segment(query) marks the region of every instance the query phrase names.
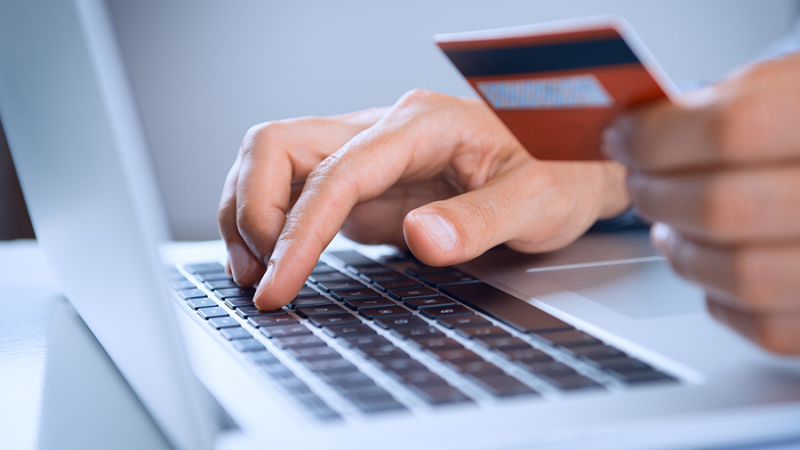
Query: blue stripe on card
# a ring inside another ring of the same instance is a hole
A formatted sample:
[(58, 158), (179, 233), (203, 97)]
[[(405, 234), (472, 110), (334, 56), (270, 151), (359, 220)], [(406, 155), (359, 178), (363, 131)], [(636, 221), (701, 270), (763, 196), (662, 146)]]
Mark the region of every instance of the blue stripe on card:
[(638, 63), (638, 59), (624, 40), (620, 38), (608, 39), (512, 48), (502, 48), (444, 51), (458, 69), (465, 77), (503, 75), (507, 75), (577, 69), (619, 64)]

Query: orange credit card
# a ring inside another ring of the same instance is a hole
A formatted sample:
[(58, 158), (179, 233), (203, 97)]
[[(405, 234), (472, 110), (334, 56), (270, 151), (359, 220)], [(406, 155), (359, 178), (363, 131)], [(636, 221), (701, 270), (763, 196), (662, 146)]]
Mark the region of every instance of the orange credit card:
[(467, 80), (532, 156), (545, 160), (601, 160), (600, 141), (603, 130), (620, 111), (657, 100), (668, 99), (678, 92), (625, 20), (610, 16), (494, 30), (436, 35), (435, 42)]

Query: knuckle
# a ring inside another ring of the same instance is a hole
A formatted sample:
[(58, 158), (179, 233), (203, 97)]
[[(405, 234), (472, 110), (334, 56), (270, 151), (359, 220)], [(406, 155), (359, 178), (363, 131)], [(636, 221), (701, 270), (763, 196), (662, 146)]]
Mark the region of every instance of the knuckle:
[(797, 336), (791, 336), (796, 333), (788, 332), (781, 319), (771, 316), (763, 315), (753, 317), (751, 327), (753, 340), (759, 345), (765, 349), (774, 353), (781, 354), (795, 354), (800, 353), (800, 344), (797, 343)]
[(291, 137), (294, 119), (289, 120), (274, 121), (257, 124), (248, 129), (243, 140), (242, 147), (242, 153), (246, 155), (260, 148), (272, 148), (274, 144), (286, 142)]
[(445, 95), (424, 89), (417, 88), (409, 91), (402, 96), (397, 102), (398, 106), (414, 106), (427, 105), (435, 103)]
[(718, 176), (707, 182), (700, 199), (701, 217), (700, 225), (710, 233), (721, 239), (729, 239), (736, 236), (753, 222), (757, 208), (754, 196), (746, 183), (728, 178), (730, 177)]
[(776, 283), (769, 257), (756, 251), (746, 250), (739, 250), (732, 253), (731, 260), (732, 293), (744, 303), (754, 307), (768, 307), (775, 302), (780, 294), (780, 288)]
[(736, 97), (720, 107), (713, 126), (713, 139), (719, 157), (724, 160), (740, 160), (755, 156), (759, 143), (764, 141), (770, 132), (770, 121), (774, 119), (773, 109), (768, 98), (760, 95), (747, 95)]

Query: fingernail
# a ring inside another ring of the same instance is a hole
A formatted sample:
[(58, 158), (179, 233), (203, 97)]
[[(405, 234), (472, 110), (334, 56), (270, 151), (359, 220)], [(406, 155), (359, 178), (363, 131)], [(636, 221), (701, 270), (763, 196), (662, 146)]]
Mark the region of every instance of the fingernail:
[(232, 274), (234, 279), (238, 281), (250, 271), (252, 267), (253, 261), (247, 250), (239, 244), (230, 244), (228, 247), (228, 255)]
[(618, 161), (624, 164), (626, 163), (627, 159), (626, 155), (627, 151), (625, 144), (624, 131), (623, 132), (624, 124), (622, 120), (617, 120), (603, 131), (601, 142), (601, 152), (607, 157)]
[(450, 252), (455, 246), (457, 239), (456, 233), (451, 225), (444, 219), (441, 216), (433, 214), (422, 214), (417, 217), (423, 227), (444, 253)]
[(670, 237), (671, 230), (666, 224), (662, 223), (654, 223), (651, 228), (651, 240), (654, 246), (658, 252), (664, 256), (667, 256), (668, 241)]
[(275, 267), (274, 263), (270, 261), (267, 266), (266, 272), (259, 284), (258, 289), (260, 291), (267, 289), (273, 278)]

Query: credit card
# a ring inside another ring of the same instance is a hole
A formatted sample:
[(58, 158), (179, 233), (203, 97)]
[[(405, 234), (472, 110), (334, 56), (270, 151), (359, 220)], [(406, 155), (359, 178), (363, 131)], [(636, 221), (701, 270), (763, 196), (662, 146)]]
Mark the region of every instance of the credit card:
[(600, 151), (601, 135), (606, 126), (622, 111), (651, 102), (673, 97), (678, 91), (625, 20), (614, 15), (593, 18), (556, 22), (537, 25), (473, 32), (436, 35), (435, 42), (480, 96), (491, 108), (531, 155), (541, 160), (605, 160)]

